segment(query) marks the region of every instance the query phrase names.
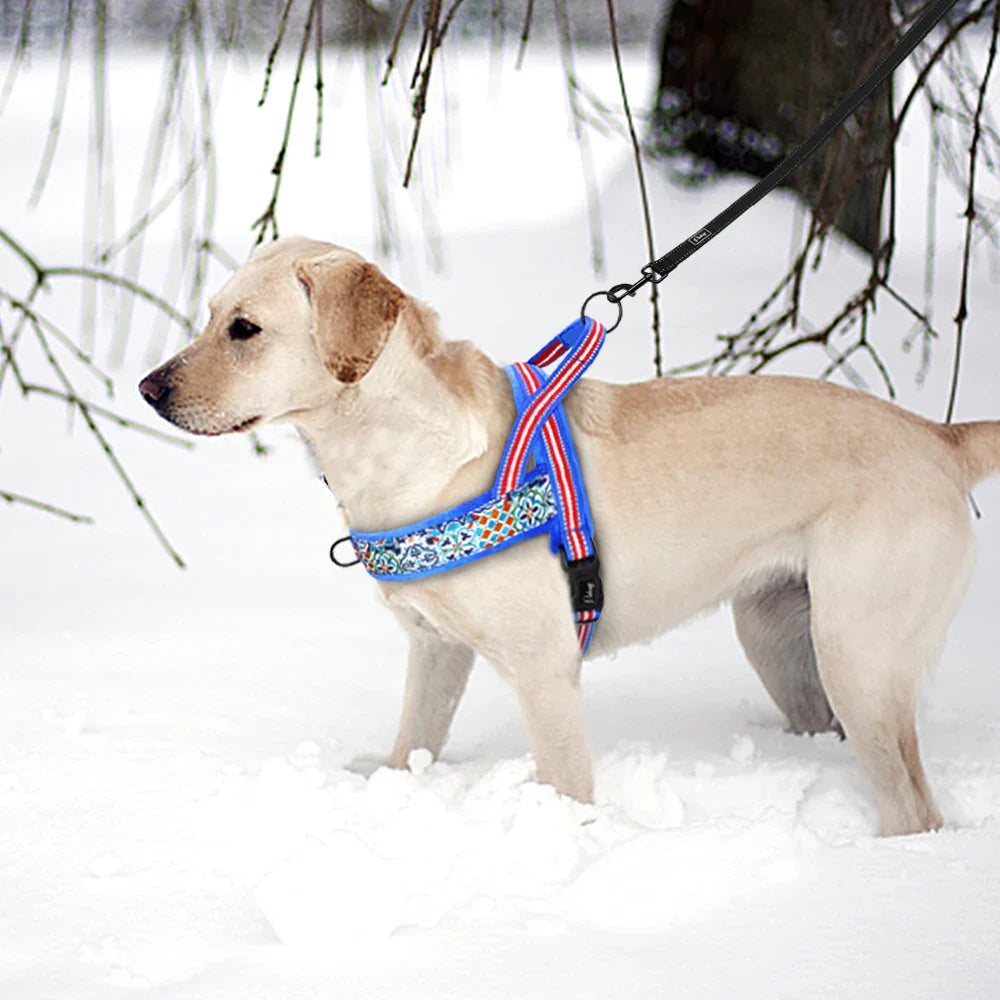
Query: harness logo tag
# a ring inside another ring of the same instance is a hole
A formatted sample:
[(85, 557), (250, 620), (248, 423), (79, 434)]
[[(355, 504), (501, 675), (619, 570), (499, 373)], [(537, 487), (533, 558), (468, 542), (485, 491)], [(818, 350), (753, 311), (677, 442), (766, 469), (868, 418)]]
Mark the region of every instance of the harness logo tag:
[(712, 237), (713, 233), (709, 229), (705, 228), (689, 238), (689, 242), (695, 246), (699, 246), (707, 240)]

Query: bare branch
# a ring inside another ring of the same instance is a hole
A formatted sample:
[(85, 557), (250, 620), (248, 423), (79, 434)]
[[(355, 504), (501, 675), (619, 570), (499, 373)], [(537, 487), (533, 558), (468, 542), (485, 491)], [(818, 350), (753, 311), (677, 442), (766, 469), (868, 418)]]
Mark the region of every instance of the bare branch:
[(30, 207), (37, 207), (48, 178), (60, 133), (68, 88), (70, 66), (75, 24), (75, 0), (66, 0), (66, 11), (63, 40), (59, 63), (59, 73), (55, 99), (45, 146), (39, 168), (28, 202)]
[(101, 263), (105, 264), (139, 237), (152, 223), (171, 207), (179, 194), (194, 180), (202, 166), (200, 162), (192, 160), (181, 174), (166, 191), (156, 204), (147, 209), (126, 232), (102, 251), (98, 258)]
[(400, 44), (412, 10), (414, 0), (407, 0), (398, 21), (387, 58), (384, 74), (381, 82), (382, 86), (386, 85), (394, 67)]
[(28, 318), (33, 322), (43, 327), (60, 341), (64, 347), (70, 351), (76, 360), (88, 369), (102, 384), (110, 396), (114, 384), (111, 378), (95, 364), (91, 356), (82, 350), (65, 334), (53, 323), (33, 308), (29, 303), (11, 296), (7, 293), (0, 290), (0, 297), (8, 302), (11, 308)]
[(583, 117), (580, 110), (573, 55), (573, 44), (568, 17), (564, 0), (553, 0), (554, 14), (560, 41), (560, 46), (574, 135), (580, 153), (591, 238), (591, 264), (595, 273), (603, 269), (604, 253), (604, 244), (599, 193), (588, 134), (583, 127)]
[(239, 262), (219, 244), (211, 239), (206, 239), (202, 241), (202, 247), (206, 253), (214, 257), (218, 260), (226, 267), (233, 270), (239, 267)]
[[(442, 0), (429, 0), (425, 24), (411, 86), (417, 90), (413, 100), (413, 112), (414, 126), (408, 155), (404, 172), (403, 187), (408, 187), (411, 178), (422, 121), (425, 113), (435, 53), (443, 35), (439, 30)], [(450, 18), (461, 4), (463, 0), (454, 0), (446, 25), (450, 22)]]
[(943, 57), (956, 37), (966, 28), (972, 24), (978, 23), (993, 5), (994, 0), (984, 0), (981, 4), (954, 22), (919, 71), (916, 79), (906, 96), (895, 119), (892, 139), (894, 145), (913, 102), (923, 89), (931, 71)]
[(131, 496), (143, 517), (163, 547), (181, 569), (186, 565), (178, 552), (173, 548), (149, 510), (147, 504), (137, 490), (104, 434), (96, 424), (90, 407), (77, 396), (70, 381), (53, 353), (40, 325), (31, 323), (47, 361), (64, 389), (65, 393), (80, 414), (91, 433), (98, 442), (117, 475)]
[(113, 423), (122, 428), (133, 430), (175, 446), (190, 450), (194, 450), (194, 442), (162, 431), (158, 428), (125, 417), (107, 408), (80, 397), (73, 393), (64, 392), (50, 387), (32, 383), (23, 383), (22, 387), (25, 396), (38, 395), (54, 399), (76, 407), (84, 407), (94, 414)]
[(317, 159), (321, 154), (321, 143), (323, 120), (323, 93), (324, 87), (322, 71), (323, 29), (322, 23), (323, 5), (321, 1), (316, 8), (315, 45), (315, 82), (317, 109), (316, 116), (316, 132), (314, 154)]
[(0, 89), (0, 115), (4, 111), (13, 88), (14, 83), (24, 59), (30, 42), (31, 22), (34, 5), (34, 0), (25, 0), (22, 10), (20, 28), (8, 72), (3, 85)]
[[(310, 0), (310, 8), (304, 27), (290, 95), (281, 145), (271, 172), (276, 177), (270, 201), (261, 216), (252, 224), (251, 229), (258, 230), (255, 246), (263, 243), (269, 227), (273, 238), (278, 237), (277, 215), (277, 206), (289, 142), (296, 100), (311, 33), (314, 29), (316, 16), (322, 0)], [(271, 59), (269, 62), (268, 75), (270, 72)], [(295, 1), (289, 0), (289, 6)]]
[(4, 230), (0, 227), (0, 241), (4, 242), (29, 268), (33, 272), (36, 286), (41, 286), (45, 284), (47, 271), (40, 264), (37, 259), (26, 250), (20, 243), (16, 241)]
[[(932, 145), (932, 172), (938, 157), (954, 159), (939, 123), (950, 121), (973, 134), (967, 148), (970, 162), (1000, 163), (1000, 145), (994, 141), (984, 99), (988, 79), (979, 77), (970, 58), (955, 54), (961, 32), (982, 19), (993, 6), (991, 0), (984, 0), (955, 20), (928, 49), (917, 70), (916, 82), (909, 86), (891, 123), (889, 135), (887, 234), (872, 255), (871, 270), (864, 285), (849, 298), (829, 321), (814, 329), (800, 314), (807, 275), (819, 267), (828, 224), (814, 214), (797, 255), (775, 287), (737, 333), (721, 335), (717, 351), (699, 361), (685, 366), (683, 370), (725, 374), (737, 371), (759, 372), (789, 352), (812, 345), (820, 346), (830, 357), (820, 374), (828, 378), (839, 372), (853, 382), (861, 377), (853, 361), (864, 354), (869, 358), (891, 399), (896, 391), (886, 363), (871, 338), (870, 322), (882, 293), (916, 322), (903, 347), (907, 349), (918, 335), (923, 341), (923, 358), (916, 378), (922, 379), (929, 362), (931, 345), (939, 336), (930, 313), (930, 294), (936, 233), (932, 218), (935, 195), (933, 175), (928, 210), (928, 243), (924, 282), (926, 306), (921, 309), (889, 279), (896, 245), (897, 199), (895, 145), (905, 119), (919, 95), (925, 96), (931, 109), (932, 129), (936, 145)], [(966, 198), (966, 264), (977, 234), (994, 238), (978, 197), (974, 173), (969, 183), (962, 182)], [(952, 406), (957, 383), (963, 325), (967, 311), (967, 273), (963, 281), (957, 322), (959, 326), (952, 382)], [(931, 72), (941, 66), (946, 85), (954, 89), (956, 95), (948, 102), (930, 86)], [(961, 89), (974, 87), (979, 99), (968, 101)], [(787, 293), (789, 302), (774, 313), (779, 298)], [(842, 187), (849, 190), (855, 178), (845, 178)], [(951, 166), (954, 176), (960, 173), (956, 163)], [(986, 143), (991, 144), (988, 156), (983, 150)], [(918, 11), (907, 11), (903, 21)]]
[[(130, 229), (121, 273), (132, 280), (137, 280), (140, 273), (147, 227), (142, 220), (155, 218), (153, 197), (157, 182), (168, 161), (167, 151), (170, 137), (176, 134), (179, 122), (184, 121), (182, 112), (187, 73), (184, 57), (184, 41), (187, 25), (188, 9), (185, 4), (167, 38), (167, 51), (155, 111), (152, 116), (133, 206), (133, 217), (137, 220)], [(120, 365), (124, 360), (134, 307), (133, 299), (125, 295), (116, 311), (114, 334), (109, 353), (112, 364)], [(162, 326), (157, 324), (150, 342), (150, 348), (158, 347), (164, 334)], [(176, 195), (184, 197), (181, 210), (182, 218), (187, 201), (188, 184), (177, 186)], [(168, 280), (162, 288), (172, 300), (176, 297), (176, 292)], [(190, 159), (191, 170), (197, 170), (197, 159), (193, 154)], [(103, 264), (110, 247), (95, 262)]]
[(520, 41), (516, 63), (516, 68), (521, 69), (529, 37), (533, 14), (534, 0), (527, 0), (524, 21), (520, 37)]
[[(649, 202), (642, 162), (641, 150), (635, 129), (624, 77), (621, 59), (613, 0), (607, 0), (607, 5), (612, 48), (633, 154), (641, 201), (648, 256), (650, 260), (656, 259)], [(657, 282), (650, 282), (651, 293), (652, 325), (655, 373), (657, 377), (662, 376), (662, 358), (658, 288)]]
[(12, 504), (17, 503), (34, 508), (59, 517), (78, 523), (93, 524), (93, 518), (87, 515), (76, 514), (59, 507), (14, 493), (0, 490), (0, 499)]
[(263, 106), (268, 94), (273, 68), (285, 34), (291, 10), (296, 0), (287, 0), (281, 12), (277, 34), (267, 57), (262, 92), (258, 102), (258, 106)]
[(59, 276), (67, 276), (78, 277), (123, 288), (155, 307), (184, 329), (188, 335), (194, 336), (197, 332), (193, 324), (182, 314), (175, 309), (165, 300), (141, 284), (108, 271), (95, 268), (74, 266), (46, 267), (43, 272), (46, 279)]
[(959, 303), (955, 318), (956, 330), (955, 348), (950, 389), (945, 419), (945, 423), (950, 423), (953, 417), (956, 400), (962, 353), (965, 324), (968, 314), (968, 287), (973, 225), (976, 217), (975, 192), (977, 157), (981, 133), (981, 122), (986, 94), (996, 55), (998, 34), (1000, 27), (1000, 4), (994, 4), (994, 9), (989, 49), (985, 68), (978, 92), (971, 143), (969, 148), (968, 193), (964, 216), (966, 220), (961, 273)]

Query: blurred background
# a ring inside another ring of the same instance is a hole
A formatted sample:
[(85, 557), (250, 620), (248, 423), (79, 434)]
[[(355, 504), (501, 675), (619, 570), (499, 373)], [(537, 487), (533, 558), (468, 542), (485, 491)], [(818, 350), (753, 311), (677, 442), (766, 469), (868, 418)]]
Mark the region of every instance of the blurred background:
[[(546, 277), (573, 278), (570, 309), (591, 290), (627, 280), (772, 168), (883, 55), (924, 4), (883, 0), (664, 0), (282, 0), (196, 0), (119, 4), (98, 0), (3, 0), (0, 31), (6, 62), (0, 87), (3, 198), (0, 225), (0, 399), (13, 393), (48, 409), (57, 401), (113, 451), (96, 427), (135, 415), (110, 409), (78, 380), (91, 377), (106, 398), (126, 364), (150, 367), (197, 332), (207, 292), (260, 241), (297, 230), (356, 246), (429, 298), (442, 277), (455, 284), (460, 234), (490, 231), (474, 275), (497, 323), (522, 327), (523, 299), (552, 303), (536, 266), (508, 247), (513, 226), (551, 230), (555, 218), (585, 220), (585, 235), (553, 251)], [(948, 415), (956, 406), (960, 356), (941, 344), (964, 335), (975, 260), (995, 270), (998, 134), (988, 98), (994, 4), (963, 2), (886, 86), (789, 182), (791, 220), (739, 261), (749, 284), (734, 288), (723, 265), (710, 297), (728, 306), (723, 316), (705, 301), (700, 260), (687, 288), (670, 294), (671, 341), (665, 354), (660, 296), (630, 304), (629, 359), (615, 378), (698, 370), (718, 374), (785, 367), (894, 395), (897, 381), (926, 383), (936, 354)], [(953, 330), (937, 303), (942, 263), (960, 261), (949, 308), (962, 319)], [(0, 489), (8, 500), (50, 502), (32, 494), (0, 456)], [(0, 408), (0, 433), (25, 416)], [(703, 254), (719, 264), (724, 244)]]
[[(653, 644), (587, 664), (584, 691), (600, 801), (587, 821), (535, 783), (515, 696), (490, 669), (475, 670), (443, 762), (411, 775), (380, 769), (396, 720), (406, 653), (403, 637), (362, 572), (335, 571), (326, 552), (345, 525), (289, 428), (196, 442), (157, 419), (135, 391), (141, 375), (188, 342), (207, 318), (206, 301), (258, 242), (297, 232), (352, 247), (437, 311), (445, 337), (472, 339), (500, 364), (528, 357), (575, 317), (591, 292), (638, 278), (641, 266), (691, 235), (768, 172), (881, 57), (925, 4), (900, 0), (213, 0), (0, 0), (0, 499), (0, 798), (0, 995), (76, 997), (412, 997), (747, 996), (991, 996), (995, 990), (1000, 741), (995, 624), (1000, 562), (1000, 480), (976, 488), (981, 564), (925, 700), (922, 750), (949, 828), (933, 836), (878, 843), (872, 795), (840, 741), (791, 737), (747, 664), (725, 613), (703, 618)], [(656, 288), (631, 299), (592, 374), (608, 380), (760, 371), (828, 378), (894, 399), (934, 420), (1000, 417), (996, 5), (962, 0), (880, 92), (802, 170)], [(275, 944), (320, 940), (322, 968)], [(294, 870), (260, 897), (261, 879), (290, 862)]]

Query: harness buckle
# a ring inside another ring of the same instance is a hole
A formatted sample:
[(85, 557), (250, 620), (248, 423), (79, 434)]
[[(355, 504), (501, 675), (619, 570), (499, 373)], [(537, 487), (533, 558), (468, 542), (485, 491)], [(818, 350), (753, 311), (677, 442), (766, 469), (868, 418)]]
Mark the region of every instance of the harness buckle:
[(600, 574), (600, 561), (596, 552), (592, 555), (572, 562), (567, 559), (565, 549), (560, 548), (560, 558), (569, 584), (572, 607), (575, 613), (590, 612), (600, 613), (603, 609), (604, 597), (602, 580)]

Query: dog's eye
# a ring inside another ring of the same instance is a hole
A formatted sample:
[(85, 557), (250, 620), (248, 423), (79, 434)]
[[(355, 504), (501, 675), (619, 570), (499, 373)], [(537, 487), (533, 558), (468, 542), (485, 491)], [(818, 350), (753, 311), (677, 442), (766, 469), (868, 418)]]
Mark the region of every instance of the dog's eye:
[(233, 320), (228, 330), (228, 334), (231, 340), (248, 340), (262, 331), (260, 326), (242, 317), (239, 317)]

